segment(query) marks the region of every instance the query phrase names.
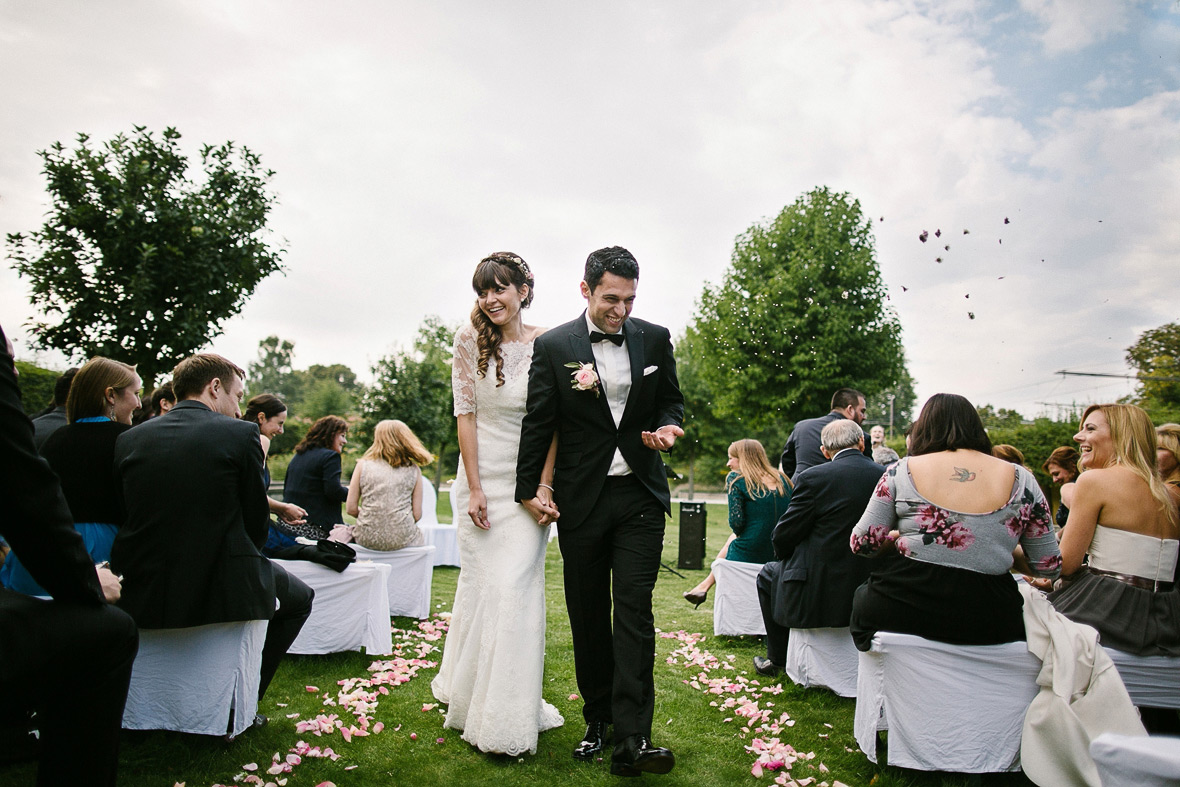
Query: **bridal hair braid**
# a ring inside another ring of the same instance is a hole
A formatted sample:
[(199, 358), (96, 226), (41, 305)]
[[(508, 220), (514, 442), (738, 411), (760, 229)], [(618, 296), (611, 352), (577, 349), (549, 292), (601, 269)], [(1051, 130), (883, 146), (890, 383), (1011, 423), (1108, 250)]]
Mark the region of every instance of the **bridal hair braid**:
[[(520, 293), (522, 286), (528, 288), (521, 301), (521, 309), (526, 308), (531, 304), (534, 294), (534, 278), (529, 267), (521, 257), (510, 252), (497, 252), (489, 255), (480, 261), (473, 276), (472, 285), (477, 296), (484, 291), (500, 286), (514, 286)], [(478, 359), (477, 372), (480, 377), (486, 376), (490, 362), (494, 357), (497, 387), (504, 385), (505, 380), (502, 372), (503, 358), (501, 350), (502, 332), (482, 311), (477, 302), (471, 314), (471, 323), (477, 334)]]

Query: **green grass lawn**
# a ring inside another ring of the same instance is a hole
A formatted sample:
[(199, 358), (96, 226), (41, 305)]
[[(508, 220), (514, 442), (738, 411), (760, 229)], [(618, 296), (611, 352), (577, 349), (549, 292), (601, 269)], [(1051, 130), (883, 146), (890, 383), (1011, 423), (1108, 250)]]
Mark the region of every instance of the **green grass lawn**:
[[(263, 783), (285, 778), (289, 787), (332, 783), (340, 787), (406, 785), (615, 785), (606, 763), (579, 763), (569, 755), (584, 730), (578, 701), (568, 698), (577, 691), (561, 581), (561, 561), (556, 542), (551, 542), (547, 562), (548, 625), (545, 697), (565, 715), (565, 726), (541, 734), (536, 755), (513, 758), (483, 755), (464, 742), (454, 730), (443, 730), (440, 708), (422, 709), (434, 703), (429, 684), (438, 667), (422, 668), (410, 681), (389, 688), (370, 715), (385, 728), (379, 733), (345, 742), (339, 733), (321, 737), (296, 731), (295, 723), (331, 712), (352, 720), (346, 709), (323, 705), (325, 692), (336, 699), (340, 680), (370, 678), (367, 668), (375, 658), (356, 653), (287, 657), (259, 709), (272, 719), (268, 727), (246, 733), (232, 744), (205, 737), (161, 732), (124, 732), (121, 751), (120, 784), (134, 787), (232, 785), (247, 764), (256, 763)], [(720, 706), (728, 695), (711, 695), (687, 684), (700, 670), (666, 662), (683, 641), (670, 637), (657, 639), (654, 742), (672, 748), (678, 762), (670, 775), (644, 777), (644, 781), (666, 785), (773, 784), (775, 773), (753, 778), (750, 770), (756, 756), (745, 750), (756, 734), (742, 731), (742, 717)], [(787, 679), (780, 694), (765, 693), (758, 701), (777, 715), (786, 712), (795, 723), (778, 736), (801, 754), (814, 753), (814, 759), (799, 759), (789, 771), (795, 780), (813, 777), (820, 783), (889, 787), (968, 784), (964, 776), (922, 773), (873, 765), (857, 748), (853, 735), (854, 700), (841, 698), (825, 690), (796, 688)], [(764, 653), (757, 637), (712, 637), (712, 600), (694, 610), (680, 595), (704, 577), (710, 560), (727, 538), (724, 505), (708, 505), (708, 553), (703, 571), (682, 571), (685, 579), (663, 570), (655, 590), (656, 626), (663, 632), (703, 633), (697, 647), (734, 666), (711, 674), (750, 682), (738, 696), (754, 697), (763, 691), (751, 666), (752, 656)], [(340, 759), (303, 757), (291, 772), (273, 776), (266, 773), (275, 754), (284, 759), (298, 741), (335, 750)], [(459, 569), (438, 567), (433, 574), (434, 612), (450, 610)], [(33, 765), (0, 766), (0, 785), (33, 784)], [(678, 525), (669, 522), (663, 560), (674, 568), (678, 549)], [(1031, 785), (1021, 774), (985, 776), (987, 785)], [(411, 658), (414, 645), (431, 644), (416, 636), (394, 633)], [(416, 629), (417, 621), (395, 618), (396, 629)], [(423, 658), (438, 664), (442, 641)]]

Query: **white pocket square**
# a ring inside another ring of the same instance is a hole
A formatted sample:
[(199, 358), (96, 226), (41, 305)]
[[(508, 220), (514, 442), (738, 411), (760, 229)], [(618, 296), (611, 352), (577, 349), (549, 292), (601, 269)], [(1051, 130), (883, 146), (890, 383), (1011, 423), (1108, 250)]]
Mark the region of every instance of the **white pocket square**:
[(647, 376), (657, 371), (659, 367), (655, 365), (646, 367), (643, 371), (643, 376)]

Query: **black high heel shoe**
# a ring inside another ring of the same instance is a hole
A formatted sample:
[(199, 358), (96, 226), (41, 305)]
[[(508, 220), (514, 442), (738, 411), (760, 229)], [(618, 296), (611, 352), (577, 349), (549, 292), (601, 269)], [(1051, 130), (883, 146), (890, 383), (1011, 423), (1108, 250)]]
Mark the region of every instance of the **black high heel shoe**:
[(694, 608), (698, 608), (703, 602), (707, 600), (707, 592), (685, 591), (682, 596), (690, 603), (694, 605)]

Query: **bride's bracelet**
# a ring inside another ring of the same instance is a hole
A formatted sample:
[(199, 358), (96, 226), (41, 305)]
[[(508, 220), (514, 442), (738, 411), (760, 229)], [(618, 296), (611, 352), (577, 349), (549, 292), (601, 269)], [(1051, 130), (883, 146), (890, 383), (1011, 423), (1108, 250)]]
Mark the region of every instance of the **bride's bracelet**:
[(538, 486), (544, 488), (545, 488), (552, 492), (555, 491), (553, 487), (547, 484), (543, 483), (539, 483)]

